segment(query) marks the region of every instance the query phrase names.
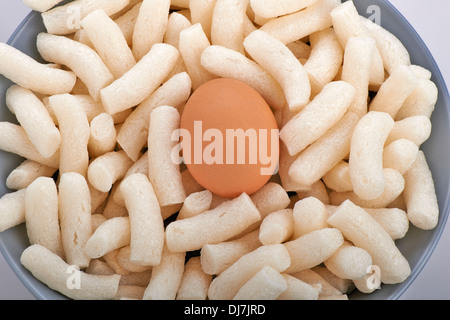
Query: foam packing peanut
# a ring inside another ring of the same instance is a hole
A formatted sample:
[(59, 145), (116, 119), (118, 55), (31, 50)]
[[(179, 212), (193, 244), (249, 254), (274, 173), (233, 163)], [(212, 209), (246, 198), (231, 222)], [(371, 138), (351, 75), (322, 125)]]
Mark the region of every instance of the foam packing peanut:
[(352, 191), (348, 192), (338, 192), (332, 191), (329, 196), (330, 200), (330, 204), (334, 205), (338, 205), (342, 204), (346, 200), (350, 200), (356, 204), (363, 207), (368, 208), (382, 208), (387, 206), (395, 200), (399, 196), (403, 193), (405, 186), (405, 180), (403, 176), (397, 171), (393, 169), (387, 168), (383, 170), (383, 175), (386, 183), (383, 191), (381, 195), (375, 199), (369, 200), (364, 200), (359, 197), (356, 193)]
[(175, 64), (179, 56), (178, 50), (174, 47), (167, 44), (159, 43), (153, 46), (150, 51), (146, 54), (129, 70), (121, 77), (106, 86), (103, 86), (99, 93), (100, 97), (105, 109), (108, 113), (113, 114), (132, 108), (142, 102), (161, 85)]
[(202, 247), (200, 254), (202, 268), (207, 274), (214, 275), (220, 274), (222, 272), (229, 266), (238, 260), (242, 256), (252, 251), (261, 246), (261, 243), (259, 239), (259, 230), (255, 230), (237, 239), (223, 242), (216, 244), (207, 244)]
[(130, 217), (116, 217), (107, 220), (97, 228), (87, 242), (85, 250), (87, 255), (93, 259), (101, 257), (117, 249), (121, 248), (130, 244), (131, 236)]
[(327, 212), (326, 206), (321, 201), (316, 198), (312, 197), (308, 197), (297, 202), (294, 207), (293, 212), (294, 226), (294, 230), (293, 239), (296, 239), (309, 233), (316, 230), (324, 229), (328, 227), (328, 225), (326, 221), (328, 217)]
[(277, 300), (317, 300), (321, 289), (319, 286), (313, 286), (309, 284), (286, 273), (281, 273), (285, 278), (287, 285), (287, 289), (279, 296), (278, 296)]
[[(371, 36), (370, 32), (363, 23), (359, 14), (353, 2), (354, 1), (346, 1), (331, 11), (331, 18), (333, 23), (333, 27), (343, 47), (346, 48), (348, 41), (351, 37), (361, 37), (366, 38)], [(369, 85), (378, 87), (385, 81), (385, 73), (383, 61), (380, 53), (376, 46), (369, 56), (364, 56), (364, 52), (361, 50), (361, 59), (363, 60), (370, 59), (369, 68)]]
[[(63, 258), (65, 257), (61, 239), (61, 234), (58, 211), (58, 196), (56, 184), (52, 178), (40, 177), (27, 187), (25, 197), (25, 218), (27, 235), (31, 244), (39, 244), (44, 246), (59, 256)], [(41, 200), (45, 198), (45, 202)]]
[(283, 92), (280, 86), (271, 75), (255, 62), (249, 59), (242, 54), (233, 50), (221, 46), (213, 45), (204, 50), (201, 57), (201, 65), (210, 72), (218, 76), (225, 78), (231, 78), (236, 79), (248, 84), (259, 92), (273, 109), (282, 109), (286, 102)]
[(353, 186), (354, 193), (364, 200), (372, 200), (380, 196), (385, 189), (386, 183), (383, 172), (383, 158), (382, 160), (384, 145), (387, 138), (394, 126), (394, 120), (386, 113), (373, 111), (363, 116), (356, 126), (352, 136), (351, 147), (349, 162), (350, 175)]
[(149, 118), (151, 113), (155, 108), (163, 105), (171, 106), (178, 108), (185, 104), (191, 92), (192, 82), (189, 76), (185, 71), (174, 76), (165, 82), (140, 104), (136, 108), (127, 118), (121, 128), (117, 133), (117, 142), (133, 161), (137, 161), (140, 156), (142, 148), (147, 144), (148, 140)]
[(294, 222), (292, 209), (282, 209), (284, 210), (277, 211), (270, 214), (263, 220), (260, 226), (259, 232), (259, 236), (260, 242), (264, 245), (275, 244), (279, 244), (284, 242), (290, 239), (294, 232)]
[(331, 272), (339, 277), (344, 279), (357, 280), (363, 278), (367, 274), (367, 270), (372, 266), (372, 258), (368, 252), (360, 248), (356, 247), (352, 245), (346, 240), (343, 245), (328, 259), (323, 263)]
[(89, 165), (87, 172), (87, 176), (90, 184), (98, 190), (104, 192), (109, 192), (115, 182), (123, 178), (129, 168), (133, 165), (133, 161), (129, 158), (123, 150), (118, 151), (112, 151), (104, 154), (94, 159)]
[(308, 75), (303, 66), (290, 50), (281, 42), (264, 31), (256, 30), (246, 37), (244, 41), (244, 47), (251, 57), (262, 67), (269, 72), (280, 85), (284, 93), (288, 106), (291, 111), (299, 111), (308, 103), (311, 95), (311, 87)]
[(89, 188), (87, 182), (83, 176), (77, 173), (71, 172), (62, 174), (59, 184), (59, 190), (58, 199), (62, 244), (67, 262), (72, 265), (76, 265), (82, 268), (87, 267), (91, 258), (87, 254), (86, 249), (87, 243), (92, 235), (91, 202)]
[(244, 20), (249, 2), (249, 0), (217, 0), (213, 10), (211, 25), (211, 45), (220, 45), (244, 54), (243, 37), (243, 28)]
[(0, 150), (15, 154), (25, 158), (53, 168), (58, 168), (60, 161), (60, 152), (58, 151), (52, 156), (49, 158), (44, 158), (38, 151), (30, 140), (26, 132), (22, 126), (13, 123), (7, 122), (0, 122)]
[(331, 128), (338, 123), (347, 111), (355, 95), (355, 90), (353, 86), (343, 81), (338, 81), (327, 84), (319, 94), (302, 110), (287, 123), (282, 129), (280, 133), (280, 138), (285, 144), (291, 156), (296, 155), (305, 149), (311, 144), (319, 139)]
[[(359, 120), (358, 115), (348, 111), (340, 120), (337, 124), (330, 129), (320, 138), (297, 156), (295, 156), (293, 161), (289, 168), (288, 174), (291, 179), (300, 185), (307, 186), (311, 186), (319, 182), (321, 178), (337, 164), (349, 155), (351, 147), (352, 134)], [(295, 191), (301, 191), (300, 188)]]
[(131, 250), (130, 261), (143, 266), (153, 266), (160, 263), (164, 242), (164, 225), (158, 200), (151, 184), (146, 175), (137, 173), (139, 174), (133, 174), (123, 180), (120, 187), (122, 192), (129, 215), (131, 232), (130, 246)]
[(17, 191), (6, 194), (0, 198), (0, 207), (1, 211), (0, 218), (0, 232), (2, 232), (18, 225), (25, 222), (25, 199), (26, 189), (22, 189)]
[(0, 73), (18, 85), (38, 93), (50, 95), (68, 93), (72, 90), (76, 82), (76, 75), (71, 71), (61, 70), (56, 68), (52, 68), (44, 64), (39, 63), (35, 60), (13, 47), (3, 43), (0, 43)]
[(36, 244), (28, 247), (21, 254), (20, 260), (24, 267), (30, 271), (35, 277), (44, 283), (49, 287), (61, 293), (70, 298), (77, 300), (108, 300), (113, 299), (117, 292), (121, 276), (116, 274), (112, 275), (94, 275), (88, 274), (82, 271), (78, 271), (80, 276), (80, 289), (74, 290), (67, 286), (68, 278), (71, 274), (67, 272), (70, 266), (60, 257), (44, 247)]
[(251, 224), (261, 219), (261, 215), (249, 197), (245, 193), (235, 199), (224, 202), (216, 208), (190, 218), (176, 221), (169, 224), (166, 229), (166, 240), (169, 251), (176, 252), (193, 251), (201, 249), (206, 244), (212, 244), (227, 240), (237, 235)]
[(424, 230), (430, 230), (436, 227), (439, 219), (439, 206), (435, 190), (433, 176), (430, 170), (425, 156), (423, 151), (419, 151), (417, 158), (410, 169), (405, 173), (405, 187), (404, 196), (407, 209), (407, 215), (412, 224)]
[(287, 289), (287, 284), (285, 278), (276, 270), (269, 266), (264, 267), (243, 285), (236, 294), (233, 298), (233, 300), (274, 300), (282, 293)]
[(162, 0), (158, 1), (152, 0), (143, 0), (134, 26), (132, 38), (132, 50), (136, 61), (141, 60), (151, 49), (154, 44), (163, 42), (164, 35), (167, 29), (170, 4), (171, 0)]
[(302, 236), (294, 240), (288, 241), (283, 244), (288, 251), (291, 258), (291, 264), (286, 271), (289, 274), (309, 269), (320, 264), (329, 258), (343, 243), (344, 239), (340, 231), (334, 228), (326, 228), (324, 229), (316, 230)]
[(136, 61), (127, 43), (125, 38), (118, 25), (102, 10), (95, 10), (85, 17), (81, 22), (82, 30), (87, 33), (87, 37), (95, 49), (115, 78), (119, 78), (135, 65)]
[(19, 122), (26, 132), (30, 140), (39, 152), (44, 158), (48, 158), (54, 155), (59, 149), (61, 141), (61, 135), (44, 105), (40, 100), (32, 91), (16, 85), (9, 87), (6, 93), (6, 103), (11, 112), (16, 116)]
[(37, 37), (37, 47), (40, 54), (45, 60), (67, 66), (81, 79), (88, 89), (90, 94), (96, 102), (100, 100), (100, 90), (111, 83), (115, 79), (96, 51), (88, 46), (66, 37), (45, 33), (40, 33)]
[(148, 139), (148, 173), (149, 179), (154, 189), (160, 205), (165, 206), (180, 204), (184, 202), (186, 198), (186, 194), (182, 183), (182, 179), (179, 165), (172, 160), (172, 151), (177, 144), (172, 138), (173, 132), (180, 127), (180, 115), (177, 109), (167, 106), (161, 106), (154, 109), (150, 115), (150, 119)]
[(42, 13), (42, 18), (48, 33), (59, 35), (65, 35), (70, 34), (81, 28), (80, 24), (75, 21), (73, 15), (78, 12), (81, 20), (94, 10), (101, 9), (109, 16), (111, 16), (126, 7), (130, 2), (130, 0), (76, 0), (62, 6), (58, 6)]
[(61, 134), (60, 159), (60, 164), (59, 169), (62, 174), (68, 172), (76, 172), (86, 177), (89, 164), (88, 141), (89, 143), (90, 131), (89, 122), (80, 102), (73, 95), (67, 94), (62, 95), (54, 95), (49, 98), (49, 104), (58, 120), (59, 129)]
[(212, 281), (208, 291), (208, 298), (211, 300), (230, 300), (238, 293), (239, 289), (259, 271), (265, 266), (269, 266), (279, 272), (285, 271), (290, 266), (290, 257), (288, 252), (282, 244), (275, 245), (269, 245), (260, 247), (253, 251), (243, 256), (218, 276)]
[(338, 209), (327, 221), (330, 225), (340, 230), (344, 236), (356, 246), (365, 250), (370, 254), (373, 260), (373, 264), (381, 268), (381, 282), (388, 284), (402, 283), (410, 274), (411, 270), (408, 262), (396, 246), (394, 242), (387, 232), (362, 208), (357, 206), (350, 201), (345, 201)]
[(332, 23), (330, 12), (341, 4), (341, 0), (321, 0), (304, 10), (273, 19), (264, 24), (260, 29), (263, 31), (268, 33), (285, 44), (299, 40), (315, 32), (331, 27)]

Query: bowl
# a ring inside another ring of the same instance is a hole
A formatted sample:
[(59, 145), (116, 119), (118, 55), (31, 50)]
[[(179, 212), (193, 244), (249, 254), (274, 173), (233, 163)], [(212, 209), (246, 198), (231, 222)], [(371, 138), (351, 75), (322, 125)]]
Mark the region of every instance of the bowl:
[[(360, 14), (369, 17), (374, 13), (369, 8), (380, 9), (381, 25), (399, 38), (403, 43), (410, 53), (412, 63), (426, 68), (431, 71), (433, 75), (432, 79), (439, 89), (439, 97), (432, 117), (433, 129), (430, 139), (422, 146), (433, 174), (440, 210), (440, 218), (437, 227), (430, 231), (423, 231), (411, 225), (407, 235), (402, 239), (396, 241), (397, 246), (409, 262), (412, 270), (410, 277), (404, 283), (393, 285), (383, 285), (381, 289), (367, 295), (356, 291), (349, 295), (350, 299), (394, 300), (399, 298), (413, 282), (426, 264), (433, 252), (442, 234), (449, 215), (449, 197), (450, 172), (448, 165), (450, 161), (450, 139), (448, 139), (450, 130), (450, 97), (444, 80), (438, 66), (423, 41), (406, 19), (387, 0), (357, 0), (355, 4)], [(32, 276), (30, 272), (21, 265), (20, 260), (21, 253), (29, 244), (24, 224), (0, 233), (0, 249), (6, 260), (19, 279), (37, 299), (46, 300), (68, 299), (59, 293), (52, 290)], [(44, 62), (37, 51), (35, 43), (37, 34), (45, 30), (39, 13), (31, 12), (18, 27), (9, 40), (8, 43), (39, 61)], [(12, 191), (7, 189), (5, 182), (8, 175), (23, 159), (15, 155), (0, 151), (0, 196)], [(12, 83), (0, 75), (0, 121), (18, 122), (8, 110), (5, 103), (5, 92)]]

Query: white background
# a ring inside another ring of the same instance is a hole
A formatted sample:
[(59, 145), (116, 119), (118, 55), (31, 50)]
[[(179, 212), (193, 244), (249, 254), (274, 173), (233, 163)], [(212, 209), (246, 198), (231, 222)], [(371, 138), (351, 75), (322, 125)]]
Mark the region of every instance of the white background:
[[(391, 0), (392, 4), (405, 16), (420, 35), (428, 46), (439, 66), (447, 83), (450, 83), (450, 42), (448, 36), (450, 29), (450, 0)], [(430, 299), (450, 299), (450, 254), (448, 250), (450, 243), (450, 222), (443, 235), (430, 260), (416, 280), (401, 299), (419, 299), (423, 300)], [(15, 29), (30, 11), (20, 0), (0, 0), (0, 42), (6, 42)], [(20, 282), (2, 256), (0, 254), (0, 299), (35, 299)]]

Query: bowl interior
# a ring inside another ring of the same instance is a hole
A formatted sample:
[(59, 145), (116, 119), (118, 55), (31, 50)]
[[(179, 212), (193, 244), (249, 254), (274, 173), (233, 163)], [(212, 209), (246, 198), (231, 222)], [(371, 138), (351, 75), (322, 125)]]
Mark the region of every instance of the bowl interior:
[[(411, 226), (405, 238), (396, 242), (399, 248), (411, 265), (412, 275), (403, 283), (395, 285), (383, 285), (382, 289), (368, 295), (357, 292), (350, 294), (349, 299), (374, 299), (379, 300), (398, 299), (415, 279), (430, 257), (444, 229), (449, 214), (449, 186), (450, 176), (448, 166), (450, 162), (450, 138), (448, 140), (450, 100), (447, 88), (439, 69), (431, 54), (422, 40), (406, 20), (387, 0), (359, 0), (354, 2), (361, 14), (369, 18), (373, 13), (370, 8), (380, 11), (381, 25), (399, 38), (410, 52), (412, 63), (425, 67), (433, 73), (433, 80), (439, 88), (439, 98), (432, 118), (433, 130), (431, 137), (422, 147), (424, 151), (434, 178), (440, 209), (440, 220), (437, 227), (431, 231), (423, 231)], [(37, 299), (66, 299), (64, 296), (52, 290), (34, 278), (20, 263), (20, 256), (22, 252), (29, 244), (24, 224), (0, 233), (0, 248), (6, 260), (19, 278)], [(8, 43), (39, 61), (43, 62), (38, 53), (35, 45), (37, 33), (45, 31), (40, 15), (32, 11), (17, 29), (10, 39)], [(12, 191), (6, 188), (5, 181), (8, 175), (23, 159), (14, 155), (0, 151), (0, 196)], [(0, 121), (9, 121), (17, 123), (14, 117), (8, 110), (5, 104), (5, 92), (12, 83), (0, 75)]]

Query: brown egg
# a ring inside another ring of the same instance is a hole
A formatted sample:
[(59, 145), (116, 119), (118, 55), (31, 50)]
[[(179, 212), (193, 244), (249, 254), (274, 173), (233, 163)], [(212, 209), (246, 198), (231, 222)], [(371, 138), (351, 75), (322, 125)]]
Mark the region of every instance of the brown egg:
[(279, 154), (279, 132), (276, 120), (268, 104), (256, 90), (244, 83), (233, 79), (221, 78), (207, 82), (194, 92), (184, 108), (181, 121), (182, 151), (184, 160), (190, 173), (200, 185), (217, 195), (228, 198), (234, 198), (243, 193), (250, 195), (254, 193), (264, 186), (275, 172), (278, 164)]

